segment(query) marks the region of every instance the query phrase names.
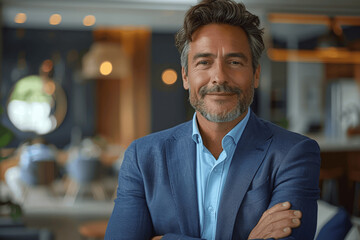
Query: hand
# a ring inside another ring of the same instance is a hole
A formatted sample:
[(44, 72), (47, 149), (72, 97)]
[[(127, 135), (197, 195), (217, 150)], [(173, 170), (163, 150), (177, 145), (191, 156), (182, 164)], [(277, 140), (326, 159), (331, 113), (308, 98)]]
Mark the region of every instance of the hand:
[(161, 240), (162, 236), (156, 236), (151, 239), (153, 240)]
[(263, 239), (272, 238), (277, 239), (286, 237), (291, 234), (293, 228), (299, 227), (301, 223), (300, 220), (302, 213), (297, 210), (290, 210), (291, 205), (288, 201), (283, 203), (280, 203), (275, 205), (271, 208), (264, 212), (258, 223), (255, 227), (251, 232), (248, 239)]

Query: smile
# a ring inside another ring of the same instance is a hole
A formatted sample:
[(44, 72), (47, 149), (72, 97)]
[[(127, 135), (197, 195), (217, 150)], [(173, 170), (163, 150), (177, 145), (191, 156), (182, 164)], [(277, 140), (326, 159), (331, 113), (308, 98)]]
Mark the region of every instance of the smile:
[(211, 92), (213, 93), (208, 93), (205, 95), (216, 96), (231, 96), (236, 95), (236, 93), (230, 92)]

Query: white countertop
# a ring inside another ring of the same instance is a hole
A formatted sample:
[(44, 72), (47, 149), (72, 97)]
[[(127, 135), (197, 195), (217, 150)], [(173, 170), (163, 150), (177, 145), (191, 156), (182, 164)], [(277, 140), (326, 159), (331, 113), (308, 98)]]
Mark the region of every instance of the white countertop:
[(326, 152), (345, 151), (360, 151), (360, 136), (343, 138), (327, 138), (321, 135), (309, 135), (307, 136), (317, 141), (319, 145), (322, 152)]

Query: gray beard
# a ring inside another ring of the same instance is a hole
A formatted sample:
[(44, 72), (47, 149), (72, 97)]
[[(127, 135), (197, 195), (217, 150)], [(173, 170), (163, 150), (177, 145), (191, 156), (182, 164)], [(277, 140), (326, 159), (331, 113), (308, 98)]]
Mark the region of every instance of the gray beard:
[[(232, 121), (236, 119), (246, 112), (248, 108), (251, 104), (253, 100), (254, 93), (254, 89), (252, 86), (252, 90), (246, 93), (241, 90), (237, 88), (233, 88), (226, 85), (217, 85), (208, 90), (205, 86), (201, 88), (199, 92), (200, 96), (200, 99), (193, 99), (189, 88), (189, 99), (190, 103), (194, 109), (200, 113), (203, 117), (209, 121), (214, 122), (228, 122)], [(204, 100), (205, 95), (212, 92), (229, 92), (237, 94), (238, 98), (238, 104), (233, 110), (229, 111), (224, 111), (220, 113), (216, 114), (209, 113), (206, 107)]]

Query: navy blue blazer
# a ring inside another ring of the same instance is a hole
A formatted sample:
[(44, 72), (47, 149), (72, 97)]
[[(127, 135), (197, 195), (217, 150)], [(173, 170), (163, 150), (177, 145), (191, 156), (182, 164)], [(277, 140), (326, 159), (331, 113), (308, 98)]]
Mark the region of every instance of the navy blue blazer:
[[(319, 194), (320, 151), (318, 145), (315, 141), (301, 135), (287, 131), (269, 122), (259, 119), (255, 114), (251, 112), (250, 118), (239, 142), (232, 160), (220, 202), (218, 213), (216, 235), (216, 240), (245, 240), (258, 222), (264, 211), (278, 203), (288, 201), (292, 204), (292, 209), (301, 210), (303, 214), (301, 227), (293, 229), (292, 235), (285, 239), (313, 240), (315, 234), (317, 218), (317, 201)], [(196, 147), (192, 137), (192, 125), (191, 121), (170, 129), (149, 135), (134, 141), (127, 149), (119, 175), (117, 194), (114, 209), (108, 224), (105, 239), (119, 239), (140, 240), (149, 239), (157, 235), (164, 235), (163, 240), (170, 239), (200, 239), (200, 233), (197, 197), (196, 176)]]

